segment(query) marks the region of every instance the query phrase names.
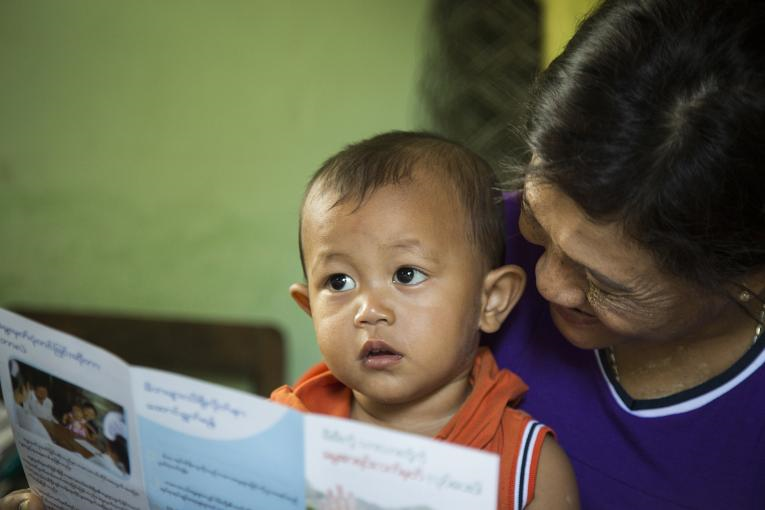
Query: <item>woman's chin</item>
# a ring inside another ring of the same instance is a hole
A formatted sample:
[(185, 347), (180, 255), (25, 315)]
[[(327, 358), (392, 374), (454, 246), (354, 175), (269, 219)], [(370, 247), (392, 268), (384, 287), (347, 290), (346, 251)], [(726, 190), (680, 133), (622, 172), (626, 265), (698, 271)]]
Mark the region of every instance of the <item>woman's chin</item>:
[(575, 347), (588, 350), (608, 347), (617, 343), (614, 333), (607, 329), (597, 317), (574, 309), (562, 307), (551, 303), (550, 307), (552, 320), (563, 336)]

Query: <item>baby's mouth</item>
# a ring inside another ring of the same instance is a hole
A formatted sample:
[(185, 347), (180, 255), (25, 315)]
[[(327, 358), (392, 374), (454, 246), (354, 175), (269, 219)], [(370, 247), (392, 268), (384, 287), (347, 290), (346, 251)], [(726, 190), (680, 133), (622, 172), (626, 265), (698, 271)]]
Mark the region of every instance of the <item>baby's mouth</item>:
[(382, 369), (398, 363), (404, 356), (394, 349), (385, 342), (381, 340), (368, 340), (364, 344), (360, 353), (360, 359), (365, 366), (372, 368)]

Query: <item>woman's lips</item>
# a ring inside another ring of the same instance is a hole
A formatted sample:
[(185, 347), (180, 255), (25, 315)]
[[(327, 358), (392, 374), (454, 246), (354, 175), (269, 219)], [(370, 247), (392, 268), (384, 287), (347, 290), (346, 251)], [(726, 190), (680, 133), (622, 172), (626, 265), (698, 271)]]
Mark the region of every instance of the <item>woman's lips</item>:
[(552, 312), (565, 322), (569, 323), (576, 326), (588, 326), (598, 324), (600, 323), (599, 319), (595, 316), (577, 309), (564, 307), (552, 303), (550, 305)]
[(403, 359), (403, 355), (395, 350), (382, 340), (368, 340), (362, 347), (359, 358), (364, 366), (368, 368), (381, 370), (391, 367), (397, 364)]

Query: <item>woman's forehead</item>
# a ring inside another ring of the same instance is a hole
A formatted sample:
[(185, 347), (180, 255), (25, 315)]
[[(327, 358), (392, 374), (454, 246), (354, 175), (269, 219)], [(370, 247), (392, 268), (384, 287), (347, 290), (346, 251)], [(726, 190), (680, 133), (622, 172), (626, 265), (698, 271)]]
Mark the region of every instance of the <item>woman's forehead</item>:
[(624, 229), (617, 223), (596, 223), (589, 219), (581, 208), (568, 196), (552, 184), (529, 179), (525, 184), (522, 197), (524, 214), (537, 223), (553, 243), (565, 256), (581, 266), (603, 275), (612, 280), (623, 283), (634, 278), (649, 278), (659, 272), (650, 253), (625, 234)]

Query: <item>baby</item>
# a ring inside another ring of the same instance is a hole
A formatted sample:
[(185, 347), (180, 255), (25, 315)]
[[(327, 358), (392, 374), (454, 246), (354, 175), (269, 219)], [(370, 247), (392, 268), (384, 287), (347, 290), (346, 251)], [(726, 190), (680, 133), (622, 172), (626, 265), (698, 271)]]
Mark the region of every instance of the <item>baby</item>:
[(72, 433), (82, 438), (91, 439), (94, 437), (95, 433), (91, 426), (90, 426), (83, 410), (83, 406), (74, 403), (71, 408), (70, 412), (64, 415), (62, 422)]
[(300, 410), (339, 416), (495, 452), (501, 455), (499, 508), (578, 508), (577, 490), (568, 459), (551, 436), (551, 430), (510, 406), (522, 397), (527, 388), (517, 376), (506, 370), (499, 370), (489, 349), (479, 348), (480, 333), (497, 331), (525, 288), (525, 273), (516, 265), (503, 265), (504, 246), (501, 194), (493, 171), (482, 158), (454, 142), (426, 133), (389, 132), (353, 145), (326, 161), (310, 181), (303, 200), (300, 223), (300, 253), (306, 282), (290, 286), (292, 298), (312, 319), (324, 362), (313, 367), (292, 387), (284, 386), (274, 391), (271, 398)]

